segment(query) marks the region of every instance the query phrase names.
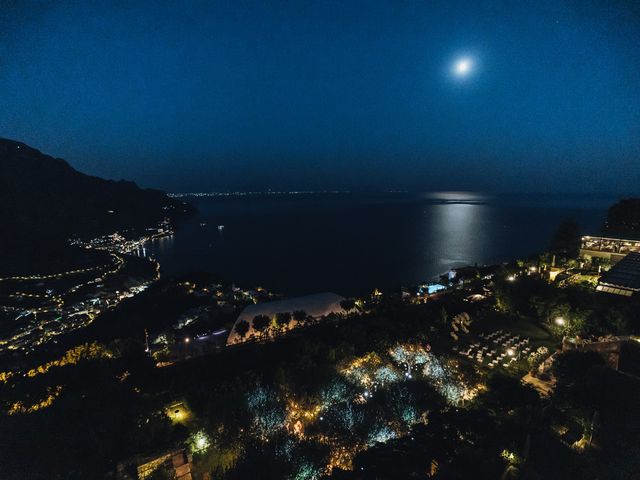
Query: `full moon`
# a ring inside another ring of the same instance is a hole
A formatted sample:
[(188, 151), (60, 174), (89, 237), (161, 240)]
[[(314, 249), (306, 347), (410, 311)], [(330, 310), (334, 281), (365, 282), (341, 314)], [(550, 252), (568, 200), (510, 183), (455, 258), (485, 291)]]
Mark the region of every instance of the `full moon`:
[(472, 62), (470, 58), (465, 57), (459, 59), (455, 62), (453, 70), (456, 76), (463, 77), (469, 74), (471, 70), (472, 66)]

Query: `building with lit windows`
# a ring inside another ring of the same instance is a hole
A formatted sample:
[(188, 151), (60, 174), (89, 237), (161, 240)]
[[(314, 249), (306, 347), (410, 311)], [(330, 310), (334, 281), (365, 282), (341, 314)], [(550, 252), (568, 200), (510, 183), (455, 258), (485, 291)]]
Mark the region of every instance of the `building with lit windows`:
[(627, 254), (635, 252), (640, 254), (640, 240), (614, 238), (595, 236), (583, 236), (581, 240), (580, 256), (585, 259), (590, 260), (594, 258), (601, 258), (615, 263), (623, 259)]

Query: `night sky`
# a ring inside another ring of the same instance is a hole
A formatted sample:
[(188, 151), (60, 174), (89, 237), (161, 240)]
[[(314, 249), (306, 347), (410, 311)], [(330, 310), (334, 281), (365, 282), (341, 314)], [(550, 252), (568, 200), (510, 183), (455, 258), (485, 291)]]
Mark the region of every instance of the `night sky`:
[(201, 191), (247, 189), (312, 189), (335, 188), (378, 189), (637, 193), (640, 182), (640, 8), (632, 2), (483, 2), (379, 1), (306, 2), (246, 1), (212, 2), (33, 2), (0, 0), (0, 136), (23, 141), (45, 152), (65, 158), (80, 171), (109, 178), (123, 178), (172, 191)]

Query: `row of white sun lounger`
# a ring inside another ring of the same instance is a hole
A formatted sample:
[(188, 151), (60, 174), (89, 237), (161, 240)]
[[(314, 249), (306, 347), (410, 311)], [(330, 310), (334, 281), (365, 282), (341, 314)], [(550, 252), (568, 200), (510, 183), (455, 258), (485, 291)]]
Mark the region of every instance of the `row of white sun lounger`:
[(495, 337), (502, 335), (504, 333), (503, 330), (499, 330), (490, 334), (481, 333), (480, 332), (479, 337), (487, 340), (492, 340), (494, 336)]
[[(492, 359), (488, 364), (489, 368), (493, 368), (501, 363), (508, 355), (506, 352), (500, 353), (499, 355), (497, 349), (491, 349), (487, 346), (482, 346), (478, 343), (474, 343), (468, 347), (459, 349), (459, 346), (454, 346), (453, 350), (458, 352), (459, 354), (477, 362), (483, 364), (485, 359)], [(506, 342), (501, 346), (508, 348), (518, 349), (523, 346), (529, 344), (529, 339), (526, 338), (515, 343), (510, 342)], [(523, 355), (527, 355), (531, 351), (531, 347), (527, 346), (519, 352)], [(516, 361), (516, 357), (512, 357), (505, 363), (501, 364), (505, 367)]]
[[(496, 359), (488, 364), (487, 366), (491, 369), (496, 368), (494, 367), (499, 366), (500, 362), (500, 361)], [(502, 363), (502, 366), (506, 368), (510, 366), (511, 364), (512, 363), (516, 361), (516, 357), (511, 357), (510, 360), (506, 361), (506, 363)]]

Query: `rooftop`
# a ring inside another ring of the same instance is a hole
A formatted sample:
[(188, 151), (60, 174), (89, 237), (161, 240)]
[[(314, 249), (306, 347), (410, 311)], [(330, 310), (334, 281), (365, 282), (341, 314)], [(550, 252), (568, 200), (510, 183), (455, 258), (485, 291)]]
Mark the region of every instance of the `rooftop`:
[[(259, 315), (263, 315), (272, 318), (279, 313), (292, 313), (296, 311), (304, 311), (308, 316), (318, 319), (332, 313), (343, 313), (344, 311), (339, 303), (345, 298), (335, 293), (327, 292), (314, 294), (275, 301), (263, 302), (245, 307), (240, 314), (235, 324), (243, 320), (247, 322), (251, 327), (249, 332), (247, 338), (251, 337), (255, 334), (252, 322), (255, 317)], [(230, 334), (226, 344), (231, 344), (236, 343), (242, 340), (237, 333), (234, 326)], [(293, 318), (289, 326), (290, 329), (297, 323)]]
[(610, 293), (627, 296), (631, 296), (635, 293), (640, 292), (640, 253), (633, 252), (626, 255), (623, 259), (602, 275), (598, 283), (597, 290)]

